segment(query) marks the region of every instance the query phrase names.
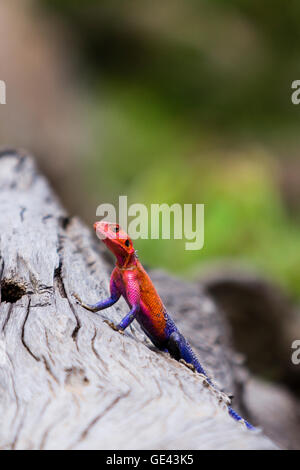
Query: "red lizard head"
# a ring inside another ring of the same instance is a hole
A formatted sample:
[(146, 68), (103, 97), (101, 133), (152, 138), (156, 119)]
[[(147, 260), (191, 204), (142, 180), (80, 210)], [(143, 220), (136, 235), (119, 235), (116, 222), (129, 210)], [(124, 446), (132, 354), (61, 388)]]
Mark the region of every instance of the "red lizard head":
[(118, 224), (108, 222), (104, 221), (94, 223), (94, 228), (98, 237), (102, 240), (105, 244), (116, 257), (119, 265), (121, 266), (128, 265), (128, 264), (134, 256), (135, 252), (132, 241), (131, 240), (126, 232), (122, 230)]

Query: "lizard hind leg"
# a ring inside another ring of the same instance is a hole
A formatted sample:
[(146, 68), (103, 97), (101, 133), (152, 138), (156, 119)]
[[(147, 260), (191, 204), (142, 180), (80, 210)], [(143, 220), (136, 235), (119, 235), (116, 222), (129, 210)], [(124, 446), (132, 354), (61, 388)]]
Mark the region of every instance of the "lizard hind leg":
[(167, 347), (167, 349), (171, 356), (178, 361), (183, 358), (182, 357), (180, 343), (182, 339), (180, 333), (174, 332), (172, 332), (168, 340)]
[(182, 334), (177, 331), (173, 331), (168, 339), (167, 348), (171, 356), (175, 359), (184, 363), (188, 367), (206, 376), (207, 378), (207, 374), (198, 360), (190, 345), (187, 342)]

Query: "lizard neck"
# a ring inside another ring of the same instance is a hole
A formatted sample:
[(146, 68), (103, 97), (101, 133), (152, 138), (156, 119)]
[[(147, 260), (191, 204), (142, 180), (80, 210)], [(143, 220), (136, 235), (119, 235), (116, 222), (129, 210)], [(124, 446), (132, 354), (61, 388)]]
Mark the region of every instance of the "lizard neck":
[(123, 256), (117, 256), (117, 260), (116, 265), (119, 269), (123, 270), (128, 269), (134, 269), (136, 266), (138, 261), (136, 256), (135, 253), (131, 253), (133, 254), (127, 254)]

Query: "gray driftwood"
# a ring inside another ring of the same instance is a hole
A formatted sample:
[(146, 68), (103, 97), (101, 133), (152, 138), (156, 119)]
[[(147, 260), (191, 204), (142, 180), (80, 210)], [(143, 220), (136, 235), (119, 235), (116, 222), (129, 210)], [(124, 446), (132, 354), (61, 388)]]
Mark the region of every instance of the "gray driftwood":
[(89, 313), (76, 304), (71, 293), (76, 292), (90, 303), (107, 296), (110, 269), (92, 232), (77, 219), (69, 218), (44, 179), (37, 171), (31, 158), (14, 151), (3, 151), (0, 155), (0, 264), (1, 286), (0, 325), (0, 449), (186, 449), (273, 449), (275, 445), (259, 431), (250, 433), (229, 417), (218, 394), (206, 386), (201, 377), (151, 346), (139, 329), (133, 326), (124, 336), (114, 331), (102, 321), (106, 318), (116, 321), (122, 317), (127, 309), (122, 302), (99, 315)]

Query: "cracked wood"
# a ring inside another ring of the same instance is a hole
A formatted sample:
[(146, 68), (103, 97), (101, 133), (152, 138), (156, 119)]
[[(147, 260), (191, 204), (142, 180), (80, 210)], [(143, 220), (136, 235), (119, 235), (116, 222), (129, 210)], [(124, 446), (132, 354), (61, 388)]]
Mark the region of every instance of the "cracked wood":
[(91, 303), (107, 296), (110, 270), (103, 254), (91, 231), (76, 218), (69, 218), (53, 193), (44, 177), (39, 174), (31, 157), (14, 150), (3, 150), (0, 154), (0, 264), (1, 282), (0, 327), (0, 449), (161, 449), (246, 448), (267, 449), (274, 448), (273, 443), (260, 432), (249, 433), (230, 418), (214, 392), (203, 384), (202, 378), (166, 355), (154, 349), (138, 327), (133, 326), (122, 336), (109, 328), (104, 319), (118, 321), (128, 308), (121, 302), (98, 315), (86, 311), (78, 306), (72, 296), (75, 291)]

